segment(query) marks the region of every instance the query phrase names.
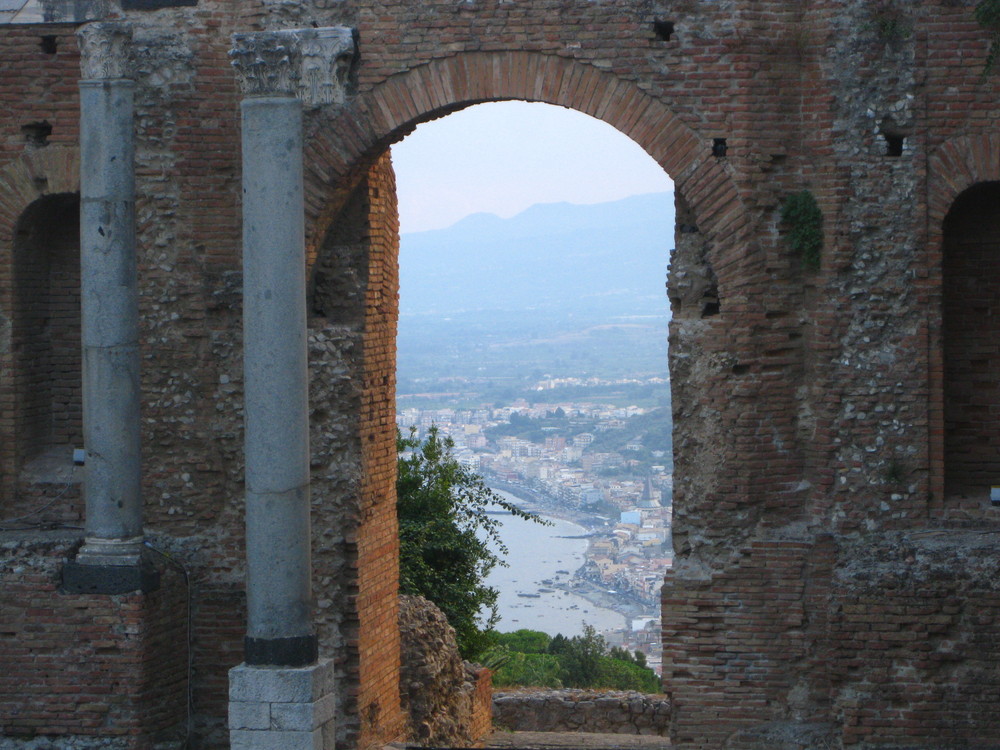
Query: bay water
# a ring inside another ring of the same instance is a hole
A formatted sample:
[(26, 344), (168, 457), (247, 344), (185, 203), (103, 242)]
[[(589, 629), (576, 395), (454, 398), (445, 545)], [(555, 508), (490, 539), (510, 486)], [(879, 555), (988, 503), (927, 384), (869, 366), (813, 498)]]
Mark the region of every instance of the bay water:
[[(569, 521), (556, 518), (546, 518), (552, 524), (544, 526), (505, 513), (494, 516), (501, 522), (500, 535), (509, 552), (504, 558), (510, 567), (496, 567), (487, 578), (487, 584), (499, 590), (498, 609), (501, 618), (496, 627), (501, 632), (528, 629), (567, 636), (581, 635), (585, 624), (591, 625), (599, 632), (626, 627), (628, 623), (625, 616), (612, 610), (596, 606), (580, 596), (555, 588), (555, 584), (569, 584), (572, 575), (585, 561), (587, 529)], [(498, 493), (519, 506), (521, 501), (506, 491)]]

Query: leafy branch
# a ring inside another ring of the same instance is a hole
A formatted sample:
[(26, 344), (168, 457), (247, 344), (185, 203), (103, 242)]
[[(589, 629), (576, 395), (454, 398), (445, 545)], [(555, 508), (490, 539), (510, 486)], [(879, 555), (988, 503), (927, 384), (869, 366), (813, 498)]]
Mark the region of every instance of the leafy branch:
[(781, 221), (787, 228), (787, 241), (794, 252), (798, 253), (802, 260), (803, 267), (814, 272), (820, 268), (820, 258), (823, 242), (823, 216), (815, 198), (810, 191), (804, 190), (787, 196), (782, 205), (781, 214)]
[(983, 70), (983, 77), (988, 76), (995, 69), (997, 61), (1000, 56), (1000, 0), (981, 0), (976, 6), (974, 12), (975, 19), (981, 27), (991, 32), (990, 44)]

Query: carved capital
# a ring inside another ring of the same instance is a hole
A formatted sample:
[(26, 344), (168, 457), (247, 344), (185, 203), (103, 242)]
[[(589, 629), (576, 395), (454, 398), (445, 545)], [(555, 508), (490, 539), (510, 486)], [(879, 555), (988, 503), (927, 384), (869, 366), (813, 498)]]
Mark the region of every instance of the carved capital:
[(344, 27), (271, 31), (233, 35), (233, 49), (229, 52), (243, 96), (297, 96), (308, 107), (344, 102), (347, 76), (355, 52), (354, 36), (351, 29)]
[(81, 53), (82, 79), (87, 80), (118, 79), (130, 78), (130, 65), (129, 61), (132, 42), (132, 25), (124, 22), (97, 22), (84, 25), (76, 33)]

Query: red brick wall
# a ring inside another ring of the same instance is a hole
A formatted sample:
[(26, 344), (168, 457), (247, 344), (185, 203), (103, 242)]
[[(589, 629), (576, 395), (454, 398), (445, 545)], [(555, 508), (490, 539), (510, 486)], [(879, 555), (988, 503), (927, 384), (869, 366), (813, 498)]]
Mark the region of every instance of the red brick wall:
[[(296, 5), (202, 2), (195, 8), (129, 14), (138, 25), (137, 162), (146, 513), (150, 528), (181, 540), (194, 580), (195, 686), (200, 722), (218, 728), (224, 714), (226, 669), (239, 661), (242, 614), (242, 470), (238, 101), (226, 54), (231, 31), (276, 26), (349, 23), (358, 29), (362, 53), (348, 104), (307, 113), (307, 212), (311, 268), (335, 279), (311, 329), (316, 597), (323, 652), (337, 658), (344, 699), (341, 745), (371, 744), (395, 733), (391, 489), (392, 292), (390, 182), (381, 159), (389, 146), (418, 124), (473, 102), (509, 97), (548, 101), (599, 116), (636, 140), (675, 178), (718, 282), (720, 315), (674, 325), (674, 361), (677, 570), (666, 583), (671, 653), (676, 739), (694, 747), (733, 738), (765, 719), (830, 723), (854, 686), (863, 693), (880, 661), (854, 637), (837, 645), (838, 692), (817, 654), (829, 653), (840, 605), (876, 606), (862, 579), (838, 576), (862, 559), (879, 581), (878, 561), (860, 553), (895, 532), (942, 532), (936, 543), (958, 560), (968, 545), (946, 527), (974, 520), (990, 532), (998, 519), (946, 498), (946, 396), (951, 376), (944, 325), (943, 219), (960, 192), (981, 180), (1000, 180), (997, 82), (979, 76), (989, 37), (973, 22), (970, 5), (947, 0), (892, 4), (847, 0), (651, 4), (635, 0), (475, 3), (354, 0)], [(0, 323), (13, 321), (13, 229), (26, 207), (44, 194), (73, 193), (77, 61), (70, 28), (44, 27), (58, 38), (56, 55), (42, 53), (38, 27), (0, 27)], [(911, 746), (959, 730), (969, 685), (994, 679), (968, 647), (946, 681), (920, 674), (935, 690), (921, 692), (900, 672), (891, 677), (919, 697), (924, 724), (907, 727)], [(807, 272), (784, 241), (778, 208), (786, 193), (806, 188), (816, 193), (826, 221), (821, 269)], [(0, 334), (0, 507), (10, 511), (17, 461), (15, 355)], [(962, 566), (941, 565), (915, 589), (886, 590), (894, 602), (988, 601), (981, 578), (964, 582)], [(891, 733), (875, 724), (912, 721), (887, 709), (859, 720), (851, 741)], [(881, 129), (889, 117), (907, 133), (903, 155), (888, 158)], [(967, 615), (949, 639), (975, 645), (992, 627)], [(51, 146), (28, 146), (21, 126), (44, 120), (52, 124)], [(671, 40), (656, 38), (653, 20), (674, 21)], [(965, 737), (985, 736), (990, 723), (971, 718)], [(725, 160), (709, 155), (716, 136), (729, 142)], [(913, 612), (910, 633), (941, 615)], [(829, 564), (826, 535), (835, 535), (841, 550)], [(904, 33), (886, 35), (887, 20)]]
[[(668, 572), (663, 594), (663, 683), (672, 705), (671, 741), (681, 746), (720, 747), (745, 727), (795, 718), (807, 722), (825, 719), (829, 709), (826, 667), (814, 641), (815, 633), (823, 633), (823, 616), (829, 592), (829, 579), (835, 558), (830, 539), (817, 542), (768, 540), (741, 550), (728, 570), (699, 580), (686, 580)], [(801, 693), (791, 711), (789, 705), (796, 690)]]
[[(315, 551), (320, 572), (339, 570), (339, 575), (319, 578), (320, 620), (325, 642), (341, 642), (334, 651), (342, 672), (344, 721), (338, 726), (344, 741), (367, 749), (400, 738), (404, 730), (399, 694), (398, 573), (398, 533), (395, 514), (396, 449), (395, 444), (395, 344), (398, 292), (398, 224), (394, 176), (388, 154), (383, 155), (354, 190), (322, 245), (316, 249), (312, 285), (313, 329), (322, 335), (361, 349), (345, 362), (329, 348), (313, 344), (313, 434), (314, 464), (327, 468), (319, 456), (329, 456), (331, 467), (346, 459), (361, 470), (353, 478), (314, 473), (314, 497), (337, 497), (345, 536), (344, 554), (350, 569), (339, 568), (326, 531), (317, 528)], [(349, 427), (345, 444), (330, 438), (328, 425), (338, 408)], [(351, 377), (345, 394), (330, 385), (347, 373)], [(336, 602), (349, 602), (351, 606), (332, 611)]]
[(129, 748), (150, 748), (153, 737), (164, 731), (182, 731), (187, 711), (187, 590), (182, 574), (170, 567), (163, 567), (160, 589), (147, 594), (113, 596), (64, 594), (60, 590), (60, 564), (76, 551), (72, 542), (46, 541), (36, 535), (35, 540), (5, 542), (0, 571), (0, 662), (3, 666), (0, 689), (0, 734), (15, 739), (50, 735), (57, 744), (60, 737), (115, 737), (127, 740)]
[(361, 523), (358, 534), (358, 599), (360, 680), (359, 709), (363, 724), (359, 747), (379, 747), (402, 736), (404, 724), (399, 694), (398, 568), (399, 542), (396, 509), (395, 371), (398, 306), (398, 259), (399, 245), (395, 179), (388, 153), (383, 156), (368, 174), (367, 185), (369, 209), (368, 266), (365, 301), (364, 380), (360, 423), (362, 448)]

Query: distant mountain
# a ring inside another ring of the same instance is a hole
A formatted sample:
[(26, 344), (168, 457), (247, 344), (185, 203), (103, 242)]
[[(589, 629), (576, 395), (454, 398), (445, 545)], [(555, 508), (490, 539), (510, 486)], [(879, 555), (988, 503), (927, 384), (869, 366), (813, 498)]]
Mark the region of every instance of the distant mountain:
[(401, 287), (398, 356), (400, 382), (450, 377), (484, 377), (493, 381), (520, 382), (531, 375), (625, 377), (642, 374), (662, 376), (666, 371), (666, 328), (670, 313), (664, 286), (673, 238), (674, 211), (672, 195), (664, 192), (595, 205), (539, 204), (508, 220), (487, 213), (469, 216), (447, 229), (402, 235), (400, 259)]
[(446, 229), (402, 235), (400, 257), (402, 314), (453, 313), (493, 310), (552, 310), (590, 312), (598, 310), (617, 315), (666, 314), (665, 279), (673, 238), (674, 210), (672, 193), (636, 196), (613, 202), (591, 205), (561, 203), (536, 205), (507, 220), (491, 214), (473, 214)]

